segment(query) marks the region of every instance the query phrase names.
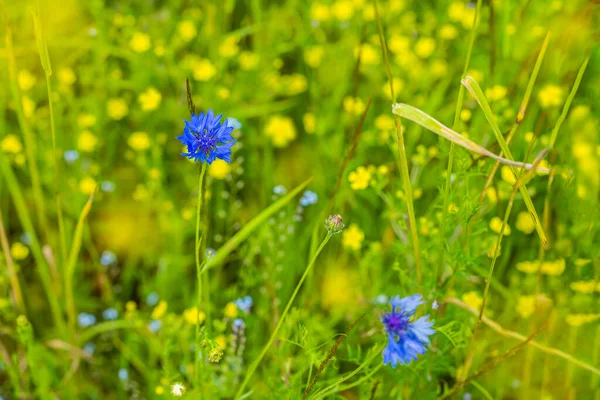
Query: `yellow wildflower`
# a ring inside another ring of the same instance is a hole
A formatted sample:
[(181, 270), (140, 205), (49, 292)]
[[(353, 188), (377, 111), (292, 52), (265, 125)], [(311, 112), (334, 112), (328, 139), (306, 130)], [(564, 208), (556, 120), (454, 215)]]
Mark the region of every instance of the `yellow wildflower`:
[(564, 90), (558, 86), (554, 85), (547, 85), (542, 88), (538, 94), (538, 99), (542, 108), (547, 108), (556, 107), (562, 105), (564, 96)]
[(529, 318), (534, 312), (536, 308), (536, 295), (527, 295), (525, 296), (519, 296), (518, 301), (516, 308), (518, 314), (523, 318)]
[(130, 46), (135, 52), (140, 53), (145, 52), (150, 49), (151, 45), (150, 36), (145, 33), (139, 32), (135, 32), (132, 37), (130, 41)]
[(20, 140), (17, 136), (13, 134), (8, 134), (10, 135), (5, 136), (0, 143), (0, 148), (4, 153), (15, 154), (21, 153), (23, 149), (23, 146)]
[(538, 270), (540, 265), (539, 261), (525, 261), (517, 263), (516, 268), (520, 271), (528, 274), (532, 274), (537, 273)]
[(32, 116), (35, 111), (36, 107), (36, 103), (31, 98), (27, 96), (22, 96), (22, 101), (23, 111), (26, 117), (29, 118)]
[(436, 44), (435, 40), (432, 38), (424, 37), (417, 40), (415, 47), (415, 52), (419, 57), (424, 58), (428, 58), (432, 55), (435, 50)]
[(353, 190), (361, 190), (366, 189), (369, 185), (371, 178), (371, 173), (363, 166), (359, 166), (355, 171), (349, 172), (348, 179), (350, 183)]
[(221, 180), (226, 178), (231, 172), (231, 168), (230, 164), (220, 159), (216, 159), (208, 168), (208, 174), (213, 178)]
[(128, 301), (126, 304), (126, 309), (128, 312), (132, 312), (136, 310), (137, 308), (137, 304), (133, 301)]
[(315, 132), (316, 128), (316, 118), (314, 114), (312, 113), (305, 113), (303, 117), (303, 123), (305, 131), (308, 134), (312, 134)]
[(571, 314), (566, 317), (567, 324), (573, 327), (579, 327), (587, 323), (593, 322), (600, 319), (600, 314), (594, 314), (588, 313), (590, 314)]
[(575, 282), (572, 282), (570, 285), (571, 289), (577, 292), (586, 294), (593, 293), (596, 289), (596, 282), (594, 281), (579, 281)]
[(293, 74), (288, 77), (287, 82), (287, 89), (289, 94), (292, 95), (298, 94), (306, 91), (307, 87), (307, 80), (305, 76), (300, 74)]
[(203, 323), (206, 317), (205, 313), (201, 311), (199, 311), (197, 307), (192, 307), (187, 309), (183, 311), (183, 316), (186, 322), (192, 325), (201, 324)]
[(149, 191), (148, 190), (145, 185), (141, 184), (137, 184), (135, 189), (132, 195), (133, 200), (140, 202), (142, 202), (148, 199), (150, 195)]
[(239, 56), (239, 61), (241, 69), (248, 71), (256, 69), (258, 65), (260, 60), (260, 56), (254, 52), (246, 51), (242, 51)]
[(463, 294), (462, 298), (461, 298), (464, 303), (471, 308), (476, 310), (480, 310), (483, 300), (479, 294), (475, 291), (470, 291), (464, 294)]
[(554, 276), (559, 276), (564, 272), (566, 264), (564, 259), (558, 259), (553, 261), (546, 261), (542, 263), (541, 270), (542, 273), (547, 275)]
[(288, 117), (277, 115), (273, 115), (267, 122), (264, 129), (266, 136), (270, 137), (274, 146), (277, 147), (285, 147), (296, 138), (296, 130), (292, 120)]
[(157, 319), (161, 319), (165, 314), (168, 308), (168, 304), (166, 301), (162, 300), (157, 304), (159, 305), (156, 305), (151, 314), (151, 318), (156, 320)]
[(96, 118), (93, 114), (87, 113), (83, 113), (78, 116), (77, 120), (77, 124), (82, 128), (88, 128), (93, 126), (96, 122)]
[(148, 111), (155, 110), (160, 104), (162, 99), (162, 95), (158, 90), (153, 87), (149, 87), (149, 88), (138, 96), (138, 101), (144, 111)]
[(520, 231), (526, 234), (531, 234), (535, 229), (535, 224), (533, 219), (531, 215), (527, 212), (520, 212), (518, 215), (516, 224), (516, 228)]
[(30, 90), (35, 84), (37, 80), (35, 76), (31, 74), (28, 70), (22, 70), (18, 72), (17, 78), (18, 84), (21, 90), (26, 91)]
[(444, 25), (440, 28), (440, 37), (445, 40), (451, 40), (457, 37), (458, 35), (458, 31), (457, 29), (454, 25), (448, 24)]
[(512, 171), (511, 167), (505, 165), (501, 167), (501, 176), (503, 180), (512, 185), (516, 183), (516, 179)]
[(238, 42), (238, 38), (232, 35), (227, 37), (219, 46), (219, 53), (222, 57), (226, 58), (230, 58), (236, 56), (239, 52)]
[(354, 54), (357, 58), (360, 54), (361, 65), (378, 65), (380, 62), (380, 50), (368, 43), (364, 43), (359, 47), (355, 48)]
[(356, 224), (352, 224), (352, 225), (343, 231), (342, 244), (346, 247), (356, 251), (360, 250), (363, 241), (365, 237), (364, 233), (360, 229)]
[(58, 69), (57, 74), (58, 81), (63, 85), (68, 86), (70, 86), (76, 82), (76, 76), (74, 72), (71, 68), (65, 67), (63, 67)]
[(322, 46), (314, 46), (307, 48), (304, 52), (304, 59), (307, 65), (313, 68), (317, 68), (321, 63), (324, 54), (324, 50)]
[(354, 98), (350, 96), (348, 96), (343, 99), (343, 105), (346, 112), (352, 115), (359, 115), (363, 113), (365, 108), (364, 102), (358, 97)]
[(147, 133), (139, 131), (131, 134), (128, 139), (128, 143), (131, 148), (137, 151), (143, 151), (149, 148), (151, 144), (150, 139)]
[(91, 177), (85, 177), (80, 181), (79, 186), (79, 188), (82, 193), (89, 196), (90, 195), (95, 191), (97, 184), (95, 180)]
[(575, 266), (580, 267), (584, 266), (590, 263), (591, 261), (592, 260), (588, 259), (579, 258), (575, 260), (574, 263)]
[(381, 114), (375, 119), (374, 123), (376, 128), (380, 130), (386, 131), (393, 130), (395, 127), (394, 119), (391, 116), (387, 114)]
[(238, 314), (238, 308), (236, 304), (232, 302), (229, 302), (225, 307), (224, 312), (224, 316), (228, 318), (236, 318)]
[(388, 47), (393, 53), (402, 55), (401, 54), (406, 52), (410, 49), (410, 45), (411, 41), (408, 37), (395, 34), (390, 37), (390, 39), (388, 43)]
[(96, 148), (98, 143), (98, 139), (92, 132), (88, 130), (83, 130), (80, 134), (77, 141), (77, 147), (80, 151), (85, 152), (93, 152)]
[(123, 98), (110, 98), (107, 103), (107, 112), (109, 117), (114, 120), (120, 120), (124, 118), (128, 114), (129, 110), (127, 104)]
[(311, 8), (311, 19), (315, 21), (321, 22), (326, 21), (330, 18), (331, 13), (329, 8), (328, 5), (320, 3), (313, 3), (312, 7)]
[(351, 1), (345, 0), (338, 0), (332, 5), (331, 10), (333, 15), (340, 21), (345, 21), (349, 20), (352, 16), (354, 12), (354, 7)]
[(178, 27), (177, 25), (177, 30), (180, 36), (184, 41), (188, 42), (195, 38), (197, 34), (197, 29), (195, 25), (192, 21), (186, 20), (179, 22)]
[(486, 97), (489, 102), (494, 102), (502, 99), (506, 96), (507, 92), (507, 88), (503, 86), (499, 85), (495, 85), (490, 88), (486, 89), (485, 93)]
[(217, 71), (214, 65), (207, 59), (201, 59), (194, 64), (193, 69), (193, 75), (195, 80), (202, 81), (208, 81), (216, 75)]
[(453, 203), (450, 203), (448, 206), (448, 211), (450, 214), (454, 214), (458, 213), (459, 209), (457, 205)]
[[(490, 222), (489, 227), (495, 232), (499, 234), (502, 228), (503, 222), (499, 217), (494, 217)], [(510, 227), (507, 223), (504, 227), (503, 235), (506, 236), (510, 235), (511, 231)]]
[(11, 247), (10, 252), (13, 258), (18, 261), (25, 259), (29, 254), (29, 248), (22, 243), (20, 242), (16, 242), (11, 245)]
[(163, 386), (157, 386), (155, 389), (155, 394), (160, 395), (164, 394), (165, 392), (165, 390)]

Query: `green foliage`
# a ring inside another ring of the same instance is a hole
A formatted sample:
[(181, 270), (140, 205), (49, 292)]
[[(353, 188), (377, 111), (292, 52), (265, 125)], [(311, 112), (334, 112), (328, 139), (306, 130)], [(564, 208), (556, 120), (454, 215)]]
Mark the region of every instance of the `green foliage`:
[[(498, 399), (565, 398), (600, 399), (600, 230), (600, 124), (597, 103), (600, 94), (597, 5), (585, 0), (436, 2), (400, 0), (232, 1), (66, 1), (58, 8), (51, 2), (0, 2), (0, 138), (0, 399), (165, 399), (169, 398), (362, 399)], [(391, 296), (417, 294), (425, 299), (414, 318), (429, 315), (436, 331), (426, 353), (408, 365), (383, 365), (382, 352), (387, 340), (381, 320)], [(231, 165), (219, 161), (203, 168), (182, 157), (178, 137), (193, 107), (198, 112), (211, 109), (237, 121)], [(339, 213), (345, 226), (340, 235), (332, 235), (342, 223), (325, 218)]]

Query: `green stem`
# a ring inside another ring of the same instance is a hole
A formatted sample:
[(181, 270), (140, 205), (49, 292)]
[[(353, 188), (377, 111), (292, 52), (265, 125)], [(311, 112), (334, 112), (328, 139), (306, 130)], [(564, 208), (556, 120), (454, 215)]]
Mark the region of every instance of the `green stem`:
[[(200, 260), (200, 252), (202, 237), (200, 234), (201, 215), (203, 196), (203, 182), (208, 164), (203, 163), (198, 183), (197, 213), (195, 243), (195, 259), (196, 265), (198, 290), (197, 305), (197, 311), (199, 313), (202, 302), (202, 268)], [(196, 324), (195, 341), (195, 367), (194, 371), (195, 375), (195, 383), (198, 387), (200, 383), (200, 370), (201, 365), (200, 361), (201, 357), (199, 354), (200, 344), (200, 321), (198, 320)], [(207, 325), (208, 327), (208, 321), (206, 321)]]
[[(449, 203), (449, 196), (451, 183), (450, 180), (452, 172), (455, 149), (455, 145), (452, 141), (450, 145), (444, 190), (442, 217), (440, 227), (440, 259), (436, 266), (436, 281), (439, 286), (440, 274), (440, 267), (444, 265), (445, 243), (445, 235), (446, 221)], [(482, 0), (478, 0), (471, 30), (467, 54), (461, 77), (461, 79), (465, 77), (469, 68), (472, 51), (475, 40)], [(464, 100), (464, 86), (460, 84), (452, 129), (457, 130), (459, 120)]]
[[(400, 161), (400, 167), (403, 183), (411, 233), (417, 276), (417, 283), (419, 287), (422, 285), (422, 266), (414, 207), (411, 182), (410, 177), (402, 124), (400, 118), (396, 115), (394, 116), (396, 131), (396, 136)], [(390, 93), (394, 104), (396, 103), (396, 99), (393, 84), (393, 78), (389, 61), (385, 39), (383, 32), (383, 28), (377, 5), (377, 0), (373, 1), (378, 28), (378, 32), (386, 69), (386, 73), (390, 87)]]
[(274, 341), (280, 328), (296, 297), (304, 281), (312, 269), (317, 258), (320, 253), (332, 236), (332, 233), (328, 233), (316, 251), (306, 268), (302, 276), (290, 298), (280, 318), (267, 343), (258, 356), (249, 367), (243, 382), (235, 395), (235, 399), (239, 399), (255, 371)]

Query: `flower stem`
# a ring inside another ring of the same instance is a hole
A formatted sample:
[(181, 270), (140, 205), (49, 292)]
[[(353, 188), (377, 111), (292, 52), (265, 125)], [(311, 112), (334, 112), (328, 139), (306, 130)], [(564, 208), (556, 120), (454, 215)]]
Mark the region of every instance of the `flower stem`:
[[(195, 257), (198, 289), (197, 306), (197, 312), (200, 311), (202, 300), (202, 271), (200, 259), (200, 252), (202, 237), (200, 234), (201, 216), (202, 203), (203, 199), (203, 182), (207, 167), (208, 164), (203, 163), (198, 183), (197, 213), (196, 224), (195, 247)], [(196, 323), (195, 342), (195, 366), (194, 370), (196, 387), (200, 385), (200, 374), (199, 367), (201, 367), (200, 361), (201, 357), (199, 353), (200, 345), (200, 322), (198, 318)]]
[(235, 395), (235, 399), (238, 399), (243, 394), (244, 390), (253, 374), (271, 346), (274, 341), (277, 334), (282, 325), (284, 320), (292, 305), (304, 281), (312, 269), (317, 258), (320, 253), (332, 236), (332, 233), (328, 233), (312, 257), (295, 289), (290, 298), (280, 318), (267, 343), (258, 356), (249, 367), (243, 382)]

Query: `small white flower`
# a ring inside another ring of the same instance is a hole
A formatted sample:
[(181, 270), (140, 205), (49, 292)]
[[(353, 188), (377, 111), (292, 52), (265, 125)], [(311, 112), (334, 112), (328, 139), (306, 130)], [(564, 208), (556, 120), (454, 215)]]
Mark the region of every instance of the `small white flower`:
[(186, 387), (182, 384), (178, 382), (175, 382), (171, 387), (171, 392), (174, 396), (179, 397), (183, 396), (186, 390)]

